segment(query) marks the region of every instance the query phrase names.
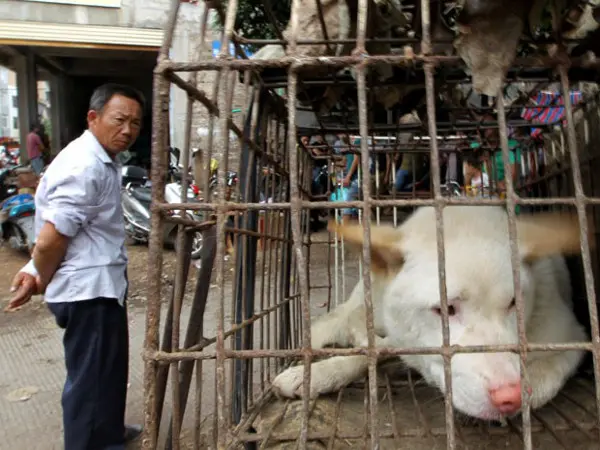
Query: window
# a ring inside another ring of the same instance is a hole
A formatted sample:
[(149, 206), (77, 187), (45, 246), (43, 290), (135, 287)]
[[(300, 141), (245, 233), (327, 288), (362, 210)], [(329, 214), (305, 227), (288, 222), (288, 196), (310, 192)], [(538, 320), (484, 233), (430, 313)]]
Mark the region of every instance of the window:
[(14, 95), (12, 99), (13, 101), (13, 108), (18, 108), (18, 96), (16, 95)]
[(13, 119), (13, 129), (18, 129), (19, 127), (18, 121), (18, 117), (16, 116), (14, 116)]

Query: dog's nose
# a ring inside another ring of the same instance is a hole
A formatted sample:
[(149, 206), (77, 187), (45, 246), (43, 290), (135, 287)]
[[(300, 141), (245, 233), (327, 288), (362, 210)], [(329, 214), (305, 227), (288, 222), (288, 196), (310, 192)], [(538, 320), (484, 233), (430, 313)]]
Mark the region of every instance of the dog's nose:
[(503, 385), (496, 389), (490, 389), (489, 393), (491, 401), (495, 408), (502, 414), (511, 415), (517, 413), (520, 409), (522, 405), (521, 390), (520, 382)]

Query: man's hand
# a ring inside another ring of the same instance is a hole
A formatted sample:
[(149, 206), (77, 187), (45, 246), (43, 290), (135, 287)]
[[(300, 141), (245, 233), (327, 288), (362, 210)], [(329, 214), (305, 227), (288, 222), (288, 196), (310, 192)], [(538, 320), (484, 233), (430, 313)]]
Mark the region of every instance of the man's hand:
[(14, 312), (31, 300), (31, 296), (43, 293), (43, 288), (41, 280), (39, 277), (35, 277), (25, 272), (18, 272), (14, 278), (11, 287), (11, 292), (14, 294), (8, 305), (4, 310), (6, 312)]

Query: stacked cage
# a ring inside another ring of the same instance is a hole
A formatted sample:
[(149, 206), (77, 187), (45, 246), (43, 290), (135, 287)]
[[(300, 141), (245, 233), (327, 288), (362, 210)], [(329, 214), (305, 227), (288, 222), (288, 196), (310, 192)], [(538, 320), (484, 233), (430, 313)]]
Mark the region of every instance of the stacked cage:
[[(154, 87), (152, 179), (153, 201), (145, 357), (145, 448), (397, 448), (597, 448), (600, 441), (600, 357), (596, 286), (600, 259), (596, 250), (598, 147), (600, 140), (600, 109), (593, 41), (597, 28), (593, 2), (475, 2), (370, 0), (293, 0), (281, 21), (271, 1), (212, 1), (205, 4), (199, 47), (204, 48), (214, 19), (220, 24), (220, 55), (182, 64), (167, 58), (181, 2), (174, 1), (156, 71)], [(169, 104), (173, 85), (188, 97), (183, 167), (190, 165), (194, 118), (201, 117), (209, 132), (195, 158), (196, 171), (182, 175), (183, 193), (192, 181), (203, 191), (201, 203), (166, 204), (164, 194), (169, 143)], [(179, 223), (172, 289), (165, 289), (162, 228), (167, 221)], [(254, 27), (269, 27), (276, 39), (241, 37), (247, 9), (256, 10)], [(202, 255), (195, 267), (190, 260), (193, 235), (202, 231)], [(537, 266), (543, 258), (562, 258), (560, 268), (548, 274)], [(205, 222), (187, 220), (172, 211), (203, 211)], [(560, 316), (574, 319), (566, 325), (551, 322)], [(576, 338), (561, 340), (563, 325)], [(238, 174), (234, 185), (228, 182), (230, 169)], [(492, 249), (487, 263), (480, 255), (488, 247)], [(501, 296), (508, 304), (494, 307)], [(564, 301), (554, 314), (555, 301)]]

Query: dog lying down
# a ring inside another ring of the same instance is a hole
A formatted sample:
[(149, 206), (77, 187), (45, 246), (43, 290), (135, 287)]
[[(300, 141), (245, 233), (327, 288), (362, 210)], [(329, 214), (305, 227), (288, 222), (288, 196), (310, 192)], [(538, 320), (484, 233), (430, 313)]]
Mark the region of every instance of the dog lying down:
[[(518, 336), (507, 215), (502, 207), (476, 206), (447, 206), (443, 212), (450, 342), (453, 346), (518, 344)], [(442, 337), (435, 211), (432, 206), (419, 209), (398, 228), (371, 225), (371, 265), (376, 345), (380, 347), (436, 347), (442, 345)], [(574, 254), (580, 251), (579, 225), (576, 216), (545, 213), (517, 216), (517, 236), (521, 262), (521, 283), (524, 302), (527, 338), (530, 343), (561, 343), (590, 341), (585, 331), (572, 312), (571, 288), (563, 254)], [(459, 353), (452, 358), (451, 371), (454, 407), (466, 415), (486, 420), (498, 420), (517, 414), (521, 410), (520, 361), (518, 353)], [(313, 349), (328, 346), (349, 347), (367, 347), (367, 339), (363, 286), (359, 281), (347, 302), (315, 321), (311, 329), (311, 342)], [(534, 352), (528, 354), (526, 375), (532, 387), (531, 408), (539, 408), (554, 398), (565, 383), (576, 371), (584, 356), (584, 351)], [(363, 356), (338, 356), (312, 363), (310, 397), (333, 392), (365, 376), (367, 369), (367, 358)], [(443, 360), (439, 355), (401, 355), (405, 364), (421, 373), (427, 382), (445, 392)], [(273, 380), (276, 395), (292, 398), (303, 395), (303, 365), (287, 368)], [(353, 248), (362, 249), (363, 227), (357, 223), (346, 225), (331, 225)]]

